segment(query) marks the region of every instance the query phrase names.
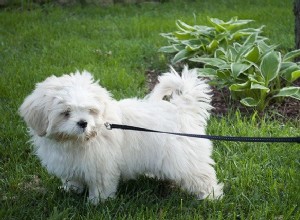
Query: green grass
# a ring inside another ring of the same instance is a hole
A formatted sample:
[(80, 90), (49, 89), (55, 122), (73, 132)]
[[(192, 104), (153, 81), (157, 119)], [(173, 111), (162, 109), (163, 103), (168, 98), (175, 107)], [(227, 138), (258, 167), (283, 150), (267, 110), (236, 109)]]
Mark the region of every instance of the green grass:
[[(180, 19), (188, 23), (206, 23), (206, 16), (217, 17), (225, 20), (237, 15), (240, 19), (255, 19), (254, 26), (266, 25), (265, 34), (275, 43), (281, 43), (282, 51), (290, 50), (294, 45), (292, 1), (270, 0), (266, 1), (250, 0), (219, 1), (174, 1), (161, 4), (146, 4), (130, 6), (116, 6), (108, 8), (84, 7), (61, 8), (53, 6), (46, 6), (42, 9), (37, 8), (30, 11), (15, 9), (0, 11), (0, 155), (0, 219), (161, 219), (300, 219), (300, 186), (300, 149), (298, 144), (264, 144), (215, 142), (214, 158), (217, 163), (216, 167), (219, 179), (225, 183), (225, 196), (223, 200), (215, 202), (207, 201), (199, 201), (167, 183), (142, 177), (138, 180), (121, 183), (119, 189), (117, 198), (95, 207), (88, 204), (85, 194), (80, 196), (59, 191), (59, 180), (46, 172), (32, 153), (28, 138), (25, 125), (16, 112), (24, 98), (31, 92), (35, 84), (53, 74), (58, 75), (84, 69), (91, 71), (113, 94), (117, 99), (136, 96), (142, 97), (146, 92), (145, 69), (154, 69), (163, 71), (168, 68), (169, 61), (164, 55), (156, 53), (159, 48), (167, 43), (158, 33), (175, 30), (175, 20)], [(209, 123), (208, 134), (252, 136), (299, 136), (300, 121), (279, 122), (256, 117), (242, 118), (239, 114), (231, 113), (228, 117), (220, 118), (213, 117)]]

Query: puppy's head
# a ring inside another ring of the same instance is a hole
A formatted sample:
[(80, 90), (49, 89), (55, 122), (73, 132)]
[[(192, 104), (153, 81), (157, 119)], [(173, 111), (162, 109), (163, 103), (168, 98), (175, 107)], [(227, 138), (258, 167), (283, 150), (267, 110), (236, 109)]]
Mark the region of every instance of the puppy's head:
[(38, 83), (35, 89), (24, 101), (20, 108), (20, 114), (24, 119), (31, 131), (34, 135), (43, 136), (61, 141), (72, 140), (76, 141), (79, 140), (88, 140), (97, 134), (96, 129), (103, 121), (103, 116), (105, 109), (106, 103), (111, 100), (110, 94), (96, 83), (90, 73), (85, 71), (82, 73), (76, 72), (75, 74), (65, 75), (58, 77), (53, 76), (46, 79), (44, 82)]

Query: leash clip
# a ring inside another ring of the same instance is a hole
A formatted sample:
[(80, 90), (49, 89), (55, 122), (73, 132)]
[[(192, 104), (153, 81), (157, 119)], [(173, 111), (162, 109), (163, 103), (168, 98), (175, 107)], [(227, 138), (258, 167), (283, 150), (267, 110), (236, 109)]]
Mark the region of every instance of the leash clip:
[(105, 123), (104, 124), (107, 130), (112, 130), (111, 124), (107, 122)]

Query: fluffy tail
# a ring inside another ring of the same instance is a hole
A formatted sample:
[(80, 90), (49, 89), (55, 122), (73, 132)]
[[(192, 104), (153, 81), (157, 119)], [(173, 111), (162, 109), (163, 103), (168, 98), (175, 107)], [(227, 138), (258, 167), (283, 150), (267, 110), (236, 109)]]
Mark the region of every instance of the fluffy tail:
[(170, 102), (177, 106), (179, 110), (182, 115), (183, 120), (187, 120), (192, 123), (201, 123), (202, 126), (207, 124), (205, 123), (209, 117), (212, 107), (210, 104), (211, 100), (211, 96), (209, 93), (212, 91), (206, 81), (198, 78), (197, 71), (194, 69), (190, 71), (186, 65), (182, 72), (181, 77), (171, 66), (169, 74), (168, 72), (159, 77), (159, 84), (157, 84), (148, 98), (151, 101), (155, 101), (162, 100), (166, 97), (170, 99)]

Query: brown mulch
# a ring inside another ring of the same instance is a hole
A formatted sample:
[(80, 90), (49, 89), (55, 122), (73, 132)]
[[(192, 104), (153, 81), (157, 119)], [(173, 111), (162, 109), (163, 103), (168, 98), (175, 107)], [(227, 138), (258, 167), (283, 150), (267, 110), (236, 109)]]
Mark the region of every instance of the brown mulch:
[[(222, 117), (227, 114), (229, 110), (235, 109), (240, 111), (242, 115), (250, 115), (255, 112), (252, 108), (248, 108), (242, 105), (237, 101), (230, 100), (230, 91), (226, 88), (221, 90), (216, 88), (217, 87), (212, 87), (212, 92), (213, 94), (212, 99), (212, 103), (211, 103), (214, 108), (212, 111), (213, 115)], [(287, 120), (300, 120), (300, 101), (295, 99), (289, 98), (285, 98), (282, 103), (270, 103), (265, 112), (258, 113), (263, 117), (266, 113), (273, 118)], [(157, 78), (160, 73), (155, 70), (147, 70), (146, 73), (147, 81), (147, 85), (149, 92), (151, 91), (158, 82)], [(293, 83), (298, 86), (300, 86), (300, 79)]]

